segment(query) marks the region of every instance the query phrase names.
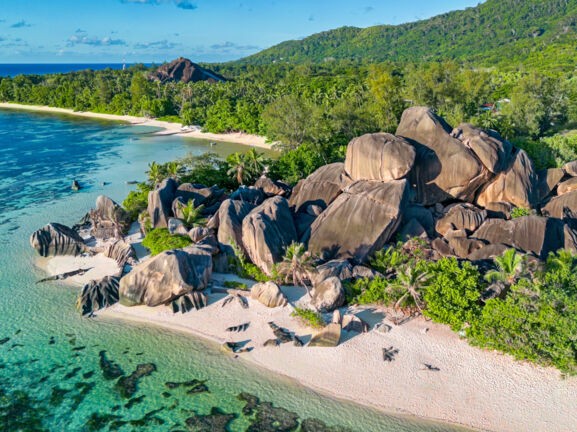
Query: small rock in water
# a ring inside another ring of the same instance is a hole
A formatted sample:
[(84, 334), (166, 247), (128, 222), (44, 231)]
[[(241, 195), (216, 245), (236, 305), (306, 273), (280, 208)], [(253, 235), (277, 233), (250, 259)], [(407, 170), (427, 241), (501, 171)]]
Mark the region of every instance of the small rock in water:
[(194, 379), (189, 381), (183, 382), (166, 382), (165, 385), (170, 389), (174, 389), (180, 387), (184, 387), (188, 389), (186, 392), (188, 394), (194, 394), (206, 392), (209, 392), (208, 388), (206, 385), (206, 380), (198, 380)]
[(130, 398), (137, 390), (137, 383), (140, 378), (151, 374), (156, 370), (156, 366), (152, 363), (148, 363), (144, 364), (139, 364), (134, 372), (130, 375), (126, 377), (120, 377), (116, 384), (116, 388), (120, 391), (121, 395), (126, 398)]
[(63, 380), (67, 380), (72, 378), (76, 376), (81, 369), (81, 367), (75, 367), (73, 370), (66, 374), (63, 378)]
[(143, 401), (143, 400), (146, 396), (145, 395), (141, 395), (141, 396), (134, 398), (131, 399), (123, 406), (127, 409), (131, 409), (133, 405), (137, 404)]
[(222, 412), (218, 407), (213, 407), (210, 414), (206, 415), (200, 415), (196, 413), (191, 417), (186, 420), (186, 425), (190, 430), (199, 431), (213, 431), (217, 432), (222, 431), (227, 431), (229, 423), (233, 421), (237, 416), (234, 414), (229, 414)]
[(104, 380), (110, 380), (121, 377), (125, 374), (120, 367), (113, 361), (108, 359), (106, 356), (106, 351), (100, 351), (99, 355), (100, 357), (100, 367), (103, 373)]

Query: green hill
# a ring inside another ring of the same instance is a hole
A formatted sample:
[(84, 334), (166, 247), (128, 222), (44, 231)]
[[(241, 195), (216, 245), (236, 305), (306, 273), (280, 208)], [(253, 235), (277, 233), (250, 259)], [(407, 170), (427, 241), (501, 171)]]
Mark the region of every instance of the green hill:
[(475, 7), (447, 13), (425, 20), (395, 26), (383, 25), (365, 28), (345, 27), (316, 34), (301, 40), (287, 41), (240, 60), (239, 63), (263, 64), (274, 62), (303, 63), (310, 62), (319, 63), (336, 60), (347, 60), (360, 62), (445, 60), (449, 59), (490, 66), (495, 65), (504, 66), (521, 63), (531, 67), (547, 67), (574, 70), (577, 64), (577, 0), (489, 0)]

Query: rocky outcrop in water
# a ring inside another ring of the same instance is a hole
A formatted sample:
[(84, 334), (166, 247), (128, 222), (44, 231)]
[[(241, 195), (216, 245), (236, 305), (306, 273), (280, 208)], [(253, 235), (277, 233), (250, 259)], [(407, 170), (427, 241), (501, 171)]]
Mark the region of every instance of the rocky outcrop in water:
[(31, 246), (37, 251), (39, 255), (45, 257), (63, 255), (71, 255), (76, 256), (86, 252), (88, 248), (78, 233), (67, 226), (56, 223), (50, 223), (32, 234), (30, 241)]

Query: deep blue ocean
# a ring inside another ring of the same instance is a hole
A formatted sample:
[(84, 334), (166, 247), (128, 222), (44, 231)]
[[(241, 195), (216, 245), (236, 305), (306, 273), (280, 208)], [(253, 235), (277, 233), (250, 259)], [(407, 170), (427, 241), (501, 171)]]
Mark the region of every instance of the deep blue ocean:
[[(123, 69), (123, 63), (113, 63), (105, 64), (101, 63), (87, 64), (48, 64), (44, 63), (42, 64), (0, 64), (0, 77), (5, 76), (9, 76), (13, 77), (21, 74), (28, 75), (39, 75), (59, 73), (64, 73), (89, 69), (96, 70), (103, 70), (108, 68), (115, 69)], [(126, 68), (132, 65), (130, 64), (126, 64)]]
[[(82, 318), (74, 306), (80, 288), (53, 282), (35, 284), (45, 274), (36, 268), (37, 254), (28, 244), (31, 233), (50, 221), (73, 225), (93, 206), (98, 195), (105, 194), (120, 202), (133, 187), (126, 181), (143, 180), (148, 161), (164, 162), (189, 153), (198, 154), (211, 150), (210, 142), (169, 136), (162, 137), (143, 135), (146, 129), (117, 123), (21, 111), (0, 110), (0, 432), (23, 431), (172, 431), (197, 430), (208, 431), (285, 430), (271, 420), (271, 430), (253, 426), (255, 417), (244, 410), (245, 404), (237, 395), (246, 392), (275, 407), (274, 416), (283, 414), (301, 419), (318, 419), (328, 425), (346, 427), (348, 431), (371, 432), (433, 432), (462, 430), (451, 426), (383, 413), (326, 397), (293, 382), (221, 353), (215, 344), (186, 335), (151, 326), (102, 317)], [(153, 363), (157, 371), (138, 381), (137, 391), (131, 399), (124, 398), (115, 387), (115, 381), (105, 379), (101, 363), (101, 351), (128, 375), (140, 364)], [(186, 426), (186, 420), (196, 416), (203, 423), (216, 422), (225, 414), (232, 420), (228, 429), (213, 424), (200, 429)], [(223, 155), (240, 149), (238, 145), (222, 143), (215, 148)], [(189, 382), (202, 381), (199, 393), (187, 385), (171, 387), (168, 382)], [(77, 179), (84, 188), (78, 193), (70, 189), (72, 179)], [(336, 432), (344, 429), (324, 429), (313, 430)]]

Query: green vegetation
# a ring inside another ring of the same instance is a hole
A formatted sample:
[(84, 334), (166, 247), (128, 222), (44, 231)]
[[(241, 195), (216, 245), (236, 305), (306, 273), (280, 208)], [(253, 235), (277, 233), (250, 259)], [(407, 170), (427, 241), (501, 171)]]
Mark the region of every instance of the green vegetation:
[(270, 277), (264, 273), (261, 269), (249, 261), (241, 247), (232, 239), (228, 239), (234, 252), (234, 257), (229, 257), (229, 266), (233, 268), (235, 273), (241, 277), (254, 280), (258, 282), (267, 282), (275, 279), (274, 277)]
[(192, 240), (188, 236), (176, 235), (171, 235), (167, 228), (156, 228), (148, 233), (142, 242), (142, 245), (150, 250), (152, 256), (157, 255), (163, 251), (183, 248), (192, 244)]
[[(525, 259), (513, 249), (506, 251), (503, 256), (495, 258), (495, 269), (487, 272), (483, 277), (478, 268), (469, 262), (460, 262), (454, 258), (444, 258), (436, 262), (413, 257), (399, 245), (379, 254), (373, 262), (382, 269), (389, 270), (390, 262), (401, 263), (389, 276), (344, 283), (348, 302), (360, 304), (380, 304), (404, 309), (407, 314), (419, 311), (436, 322), (447, 324), (455, 331), (462, 331), (472, 344), (486, 348), (496, 349), (513, 355), (517, 358), (554, 366), (566, 373), (577, 374), (577, 314), (577, 258), (572, 252), (561, 250), (549, 256), (543, 268), (537, 270), (527, 267)], [(506, 290), (498, 297), (482, 302), (481, 295), (487, 288), (487, 283), (495, 281), (504, 284)]]
[(427, 266), (430, 276), (430, 282), (424, 291), (423, 301), (426, 306), (423, 314), (437, 322), (450, 325), (453, 330), (457, 331), (462, 329), (466, 323), (470, 323), (478, 316), (481, 306), (479, 301), (482, 285), (479, 269), (467, 261), (460, 263), (454, 258), (445, 258)]
[(185, 224), (188, 228), (203, 226), (206, 224), (206, 218), (202, 216), (202, 212), (206, 206), (202, 205), (196, 206), (194, 200), (190, 200), (186, 205), (180, 205), (180, 210), (183, 216), (183, 220)]
[(299, 285), (304, 287), (309, 295), (310, 297), (310, 292), (307, 283), (310, 274), (313, 270), (313, 256), (308, 252), (305, 244), (293, 242), (291, 245), (285, 248), (285, 255), (282, 261), (277, 267), (277, 272), (279, 276), (283, 278), (285, 282), (290, 281), (295, 286)]
[(442, 59), (456, 59), (478, 65), (508, 67), (522, 63), (528, 68), (540, 67), (571, 70), (575, 68), (574, 48), (576, 40), (575, 17), (577, 13), (577, 3), (573, 0), (488, 0), (475, 7), (443, 14), (429, 19), (395, 26), (383, 25), (365, 28), (345, 27), (316, 34), (301, 40), (287, 41), (239, 61), (237, 63), (266, 64), (274, 62), (303, 63), (320, 63), (338, 60), (362, 62), (403, 61), (432, 61)]
[(242, 290), (244, 291), (248, 291), (249, 289), (247, 285), (247, 284), (241, 282), (235, 281), (224, 281), (224, 285), (226, 288)]
[(148, 193), (153, 189), (145, 183), (139, 183), (137, 186), (137, 190), (129, 192), (128, 197), (124, 200), (123, 205), (124, 209), (128, 212), (132, 220), (135, 221), (138, 219), (139, 214), (143, 211), (147, 209), (148, 201)]
[(551, 255), (547, 261), (545, 270), (534, 273), (533, 278), (522, 278), (511, 288), (504, 300), (499, 298), (488, 300), (478, 319), (472, 321), (471, 326), (467, 333), (471, 342), (476, 345), (506, 352), (520, 359), (525, 359), (548, 365), (552, 365), (569, 374), (577, 374), (577, 322), (575, 318), (577, 311), (577, 281), (575, 275), (575, 258), (569, 252), (560, 252), (556, 255)]
[(511, 218), (515, 219), (516, 218), (520, 217), (527, 216), (531, 215), (531, 210), (526, 208), (514, 208), (512, 212), (511, 213)]
[(318, 312), (308, 309), (304, 309), (296, 307), (291, 314), (291, 316), (299, 318), (304, 324), (310, 327), (319, 329), (325, 327), (326, 323), (321, 314)]

